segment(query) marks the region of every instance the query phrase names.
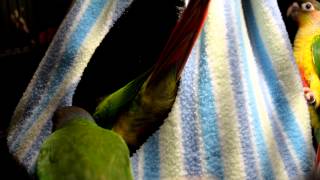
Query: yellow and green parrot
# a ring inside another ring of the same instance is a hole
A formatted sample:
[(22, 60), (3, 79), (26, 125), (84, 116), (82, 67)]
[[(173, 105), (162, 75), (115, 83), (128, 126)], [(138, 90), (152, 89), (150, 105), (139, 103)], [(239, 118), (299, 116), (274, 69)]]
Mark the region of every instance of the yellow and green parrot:
[(298, 30), (295, 37), (294, 44), (294, 54), (300, 73), (303, 82), (304, 90), (305, 97), (309, 105), (310, 116), (311, 120), (311, 125), (313, 129), (313, 133), (315, 138), (317, 142), (318, 150), (318, 160), (320, 160), (319, 152), (320, 150), (320, 146), (318, 145), (320, 141), (320, 123), (319, 119), (320, 93), (320, 30), (320, 3), (315, 0), (300, 0), (295, 2), (288, 8), (287, 12), (287, 16), (290, 16), (293, 20), (297, 22)]
[(191, 0), (171, 34), (166, 44), (155, 65), (146, 72), (130, 82), (126, 85), (103, 99), (97, 107), (93, 115), (99, 125), (105, 128), (109, 128), (122, 136), (132, 151), (140, 147), (150, 135), (156, 131), (168, 114), (174, 102), (181, 73), (193, 46), (203, 26), (207, 12), (210, 0)]
[(37, 176), (39, 180), (119, 180), (133, 180), (129, 155), (129, 150), (124, 140), (118, 135), (112, 131), (99, 127), (89, 113), (83, 109), (78, 107), (73, 106), (71, 107), (65, 107), (57, 110), (53, 118), (55, 130), (44, 142), (41, 147), (37, 162)]

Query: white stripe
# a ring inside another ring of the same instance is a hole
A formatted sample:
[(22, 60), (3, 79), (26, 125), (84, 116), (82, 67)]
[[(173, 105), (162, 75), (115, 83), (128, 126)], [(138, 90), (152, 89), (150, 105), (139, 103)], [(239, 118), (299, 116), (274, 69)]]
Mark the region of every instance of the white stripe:
[[(275, 4), (263, 5), (255, 0), (251, 2), (255, 8), (255, 12), (257, 15), (257, 22), (264, 22), (259, 24), (259, 27), (261, 27), (261, 35), (272, 60), (273, 66), (278, 77), (281, 82), (282, 87), (293, 113), (299, 127), (305, 140), (309, 146), (305, 147), (307, 152), (311, 154), (313, 150), (311, 144), (311, 134), (310, 121), (308, 109), (306, 102), (303, 96), (302, 83), (299, 76), (297, 68), (295, 63), (292, 63), (291, 58), (293, 58), (292, 49), (287, 49), (287, 44), (289, 41), (289, 39), (284, 39), (282, 35), (281, 29), (284, 30), (285, 28), (283, 24), (277, 24), (276, 17), (272, 14), (269, 6), (271, 6)], [(286, 138), (286, 142), (289, 146), (290, 153), (292, 156), (300, 171), (302, 173), (300, 165), (301, 165), (297, 159), (296, 154), (292, 152), (293, 146)], [(283, 128), (281, 123), (278, 125)], [(281, 17), (280, 12), (279, 13), (279, 17)]]
[[(17, 138), (13, 136), (20, 130), (21, 126), (22, 125), (34, 120), (32, 117), (23, 119), (22, 114), (23, 110), (27, 108), (26, 105), (30, 99), (30, 97), (34, 88), (36, 81), (37, 77), (39, 76), (39, 72), (43, 70), (43, 66), (47, 63), (47, 59), (48, 53), (52, 47), (56, 44), (55, 42), (59, 40), (60, 35), (60, 31), (58, 30), (57, 34), (55, 36), (49, 46), (44, 57), (40, 63), (34, 75), (23, 95), (15, 110), (14, 114), (13, 121), (17, 120), (18, 121), (23, 121), (21, 125), (11, 125), (10, 128), (8, 139), (9, 142), (13, 143), (14, 141), (15, 140), (11, 138)], [(72, 34), (78, 24), (80, 19), (87, 8), (90, 1), (91, 0), (84, 0), (82, 7), (79, 12), (75, 18), (74, 22), (70, 28), (66, 33), (65, 37), (67, 38), (64, 42), (68, 42), (70, 38), (70, 34)], [(57, 56), (57, 63), (61, 58), (61, 57), (65, 51), (65, 47), (67, 43), (63, 43), (63, 47), (61, 48), (59, 52), (56, 52)], [(46, 89), (38, 102), (41, 102), (43, 98), (47, 98), (46, 93), (48, 89)], [(35, 105), (31, 113), (38, 111), (41, 106), (37, 105)], [(46, 85), (43, 86), (49, 87), (48, 86), (48, 84), (52, 78), (50, 75)], [(63, 20), (61, 27), (65, 26), (64, 22), (67, 20)], [(49, 71), (51, 74), (56, 71)], [(53, 69), (55, 69), (57, 65), (55, 65)]]
[[(296, 154), (292, 145), (293, 145), (288, 138), (286, 133), (282, 133), (282, 134), (284, 137), (284, 143), (285, 143), (287, 147), (289, 152), (286, 154), (288, 154), (292, 157), (291, 162), (292, 160), (297, 167), (299, 171), (297, 174), (303, 174), (303, 173), (300, 166), (299, 160), (297, 158)], [(279, 131), (281, 132), (285, 132), (283, 126), (281, 124), (280, 119), (276, 113), (276, 109), (274, 108), (278, 108), (273, 105), (271, 105), (271, 110), (270, 110), (272, 113), (272, 117), (273, 117), (277, 118), (274, 120), (277, 127), (281, 128), (280, 129)], [(271, 93), (265, 93), (266, 98), (272, 100)], [(268, 91), (268, 88), (265, 86), (264, 90)], [(274, 138), (277, 138), (274, 133), (273, 139)], [(284, 168), (283, 170), (285, 170)]]
[(213, 92), (215, 96), (218, 119), (218, 127), (221, 139), (221, 144), (222, 157), (224, 164), (224, 175), (226, 179), (246, 179), (241, 149), (240, 138), (238, 133), (239, 127), (237, 119), (237, 114), (235, 110), (235, 103), (233, 98), (234, 96), (231, 85), (231, 79), (229, 69), (229, 57), (227, 57), (228, 52), (227, 47), (226, 31), (227, 27), (225, 27), (226, 23), (225, 15), (224, 8), (224, 3), (231, 3), (226, 1), (212, 1), (209, 10), (207, 21), (206, 32), (208, 41), (207, 46), (208, 61), (213, 81), (214, 79)]
[[(56, 54), (58, 55), (56, 60), (57, 62), (55, 65), (53, 69), (56, 70), (60, 63), (57, 63), (60, 62), (62, 57), (68, 50), (66, 48), (69, 42), (72, 35), (77, 28), (81, 20), (81, 19), (91, 3), (90, 0), (85, 0), (82, 6), (82, 7), (77, 15), (74, 20), (72, 26), (71, 26), (69, 31), (67, 31), (65, 36), (66, 38), (64, 41), (63, 45), (59, 52)], [(56, 77), (52, 75), (50, 75), (46, 85), (44, 86), (49, 87), (49, 85), (53, 80)], [(56, 73), (56, 71), (50, 71), (49, 73), (51, 74)], [(54, 46), (56, 44), (54, 43), (50, 43), (50, 46)], [(58, 32), (57, 31), (57, 36), (58, 36), (62, 33)], [(48, 88), (46, 88), (46, 92), (44, 93), (45, 95), (48, 90)], [(63, 24), (63, 26), (66, 26), (68, 24)], [(40, 67), (39, 69), (44, 69)], [(75, 61), (77, 60), (75, 57)], [(45, 52), (48, 53), (49, 51)], [(69, 18), (71, 17), (66, 17)], [(47, 54), (46, 55), (47, 57)]]
[(138, 168), (138, 173), (137, 180), (143, 180), (144, 176), (144, 148), (142, 148), (136, 153), (139, 154), (138, 159), (138, 166), (137, 170)]
[[(44, 124), (47, 122), (48, 118), (52, 116), (53, 112), (54, 111), (50, 108), (57, 107), (62, 97), (65, 93), (69, 86), (62, 86), (57, 92), (48, 105), (48, 108), (45, 108), (34, 123), (32, 125), (30, 129), (26, 132), (25, 136), (21, 141), (20, 147), (19, 148), (16, 152), (15, 154), (22, 160), (33, 144), (41, 132), (38, 130), (43, 128)], [(68, 79), (70, 82), (70, 78), (66, 79), (62, 82), (68, 82)], [(71, 84), (72, 86), (72, 83), (65, 83), (67, 84)], [(67, 75), (71, 74), (74, 74), (72, 72)]]
[[(70, 71), (66, 74), (64, 79), (61, 83), (50, 103), (46, 109), (40, 114), (38, 120), (34, 123), (30, 129), (26, 134), (26, 138), (22, 140), (22, 144), (20, 148), (17, 153), (22, 159), (27, 152), (31, 148), (32, 142), (34, 142), (39, 135), (40, 131), (37, 131), (37, 129), (42, 129), (47, 120), (51, 117), (53, 112), (59, 104), (61, 99), (72, 85), (77, 84), (79, 81), (84, 70), (94, 51), (101, 41), (109, 28), (105, 27), (111, 24), (111, 19), (113, 12), (115, 4), (116, 5), (115, 1), (111, 1), (112, 4), (106, 4), (106, 5), (98, 19), (91, 30), (88, 34), (78, 52), (75, 58), (75, 63), (70, 68), (69, 66)], [(99, 38), (93, 38), (97, 36)]]
[[(160, 129), (159, 138), (160, 165), (160, 179), (167, 177), (176, 177), (180, 175), (186, 174), (183, 164), (184, 160), (183, 155), (184, 154), (182, 140), (182, 128), (181, 124), (182, 117), (181, 119), (180, 104), (180, 99), (176, 97), (176, 100), (174, 104), (171, 112), (169, 113), (168, 118)], [(180, 94), (178, 91), (178, 96)]]
[[(240, 21), (241, 27), (239, 28), (235, 28), (236, 34), (239, 34), (242, 38), (242, 42), (244, 49), (239, 51), (240, 54), (239, 57), (243, 57), (248, 59), (242, 59), (240, 64), (242, 76), (241, 77), (242, 82), (244, 90), (245, 103), (245, 107), (247, 110), (249, 123), (250, 133), (251, 131), (250, 138), (251, 136), (250, 141), (251, 141), (255, 159), (255, 167), (256, 165), (258, 171), (256, 177), (260, 178), (258, 179), (263, 179), (261, 172), (260, 164), (260, 160), (258, 157), (257, 147), (255, 142), (257, 142), (254, 135), (255, 130), (254, 129), (253, 122), (252, 109), (250, 108), (249, 101), (252, 100), (250, 101), (255, 101), (255, 99), (251, 99), (249, 100), (249, 93), (248, 95), (249, 89), (248, 91), (249, 85), (248, 87), (249, 82), (248, 81), (252, 82), (252, 76), (257, 76), (255, 75), (251, 75), (250, 72), (250, 58), (252, 61), (253, 57), (253, 52), (251, 47), (245, 20), (243, 9), (241, 9), (240, 14), (237, 14), (233, 16), (238, 16), (240, 15)], [(244, 67), (243, 61), (247, 61), (247, 72), (244, 71)], [(248, 77), (250, 79), (244, 79), (244, 77)], [(242, 45), (238, 43), (239, 48)], [(240, 0), (240, 2), (242, 8), (242, 3)], [(249, 71), (249, 74), (245, 74), (243, 73), (248, 73)], [(254, 91), (253, 89), (251, 92)]]
[[(269, 105), (273, 108), (269, 110), (272, 114), (267, 114), (268, 110), (266, 110), (269, 108), (266, 104), (271, 102), (271, 98), (269, 90), (267, 87), (268, 86), (262, 76), (261, 75), (260, 80), (261, 81), (262, 79), (262, 83), (260, 85), (261, 95), (263, 107), (266, 107), (265, 112), (268, 119), (266, 121), (270, 123), (266, 126), (271, 130), (270, 135), (266, 136), (267, 144), (271, 144), (270, 150), (271, 148), (275, 151), (271, 152), (270, 156), (272, 163), (276, 163), (274, 162), (278, 161), (280, 162), (276, 165), (274, 167), (273, 165), (276, 176), (278, 176), (278, 173), (286, 173), (285, 178), (287, 179), (289, 175), (287, 171), (285, 171), (285, 167), (283, 158), (280, 153), (280, 150), (277, 144), (276, 139), (278, 138), (275, 133), (274, 135), (272, 128), (276, 128), (271, 125), (272, 121), (274, 121), (279, 120), (276, 113), (271, 111), (275, 110), (273, 109), (274, 103)], [(281, 127), (278, 122), (273, 122), (277, 127)], [(270, 102), (265, 102), (267, 101), (262, 99), (266, 98), (264, 99), (270, 99)], [(280, 130), (280, 133), (284, 136), (284, 132)], [(276, 155), (280, 156), (276, 158)]]
[[(257, 66), (250, 43), (249, 39), (247, 36), (245, 39), (245, 47), (248, 60), (248, 69), (249, 75), (248, 73), (249, 80), (252, 84), (252, 87), (254, 87), (253, 94), (254, 98), (253, 101), (256, 101), (258, 116), (260, 121), (258, 122), (261, 126), (262, 132), (261, 132), (263, 136), (265, 141), (264, 141), (266, 149), (268, 153), (272, 167), (277, 167), (273, 158), (277, 159), (281, 158), (279, 153), (274, 156), (275, 155), (269, 156), (273, 153), (274, 149), (271, 148), (273, 147), (277, 147), (274, 141), (269, 141), (272, 136), (272, 131), (269, 118), (268, 117), (266, 108), (264, 104), (262, 96), (263, 96), (262, 92), (260, 90), (260, 85), (258, 82), (263, 80), (259, 77)], [(260, 174), (261, 176), (261, 171), (260, 160), (261, 159), (257, 158), (257, 165), (259, 166)], [(280, 176), (280, 180), (287, 176), (286, 175), (285, 172)], [(283, 163), (280, 169), (284, 168)], [(257, 142), (255, 139), (253, 142)], [(277, 149), (276, 152), (280, 152)], [(255, 155), (258, 157), (258, 154)]]
[[(293, 57), (292, 53), (292, 49), (287, 49), (287, 44), (289, 41), (289, 39), (284, 39), (282, 35), (284, 33), (280, 30), (286, 31), (284, 25), (280, 26), (274, 18), (279, 18), (282, 16), (276, 17), (272, 14), (270, 8), (279, 8), (270, 6), (277, 3), (271, 3), (268, 5), (261, 0), (251, 0), (252, 3), (255, 15), (258, 25), (261, 29), (260, 33), (266, 47), (272, 60), (273, 68), (274, 68), (279, 80), (281, 81), (281, 85), (294, 115), (296, 119), (306, 141), (311, 143), (311, 139), (310, 122), (308, 114), (308, 108), (305, 101), (303, 94), (302, 85), (297, 69), (296, 65), (292, 63), (291, 58)], [(306, 148), (310, 149), (310, 146), (306, 147)]]
[(270, 160), (275, 176), (275, 177), (279, 177), (279, 179), (287, 179), (288, 175), (286, 171), (277, 145), (274, 139), (276, 138), (273, 133), (271, 123), (270, 116), (269, 118), (267, 108), (263, 96), (264, 96), (269, 93), (261, 91), (262, 89), (267, 90), (263, 87), (261, 87), (262, 82), (266, 86), (266, 82), (264, 81), (263, 76), (261, 76), (262, 72), (258, 71), (256, 62), (255, 62), (253, 58), (250, 58), (251, 61), (249, 70), (251, 74), (250, 73), (250, 77), (252, 77), (252, 82), (254, 87), (256, 87), (254, 93), (255, 91), (255, 98), (257, 102), (258, 108), (257, 108), (259, 116), (261, 127), (262, 125), (262, 133), (264, 137), (265, 141), (266, 149), (268, 153)]

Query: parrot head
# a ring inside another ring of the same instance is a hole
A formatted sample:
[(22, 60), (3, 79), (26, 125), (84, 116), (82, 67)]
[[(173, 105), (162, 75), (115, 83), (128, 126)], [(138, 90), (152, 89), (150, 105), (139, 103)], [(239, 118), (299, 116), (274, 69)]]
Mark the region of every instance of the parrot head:
[(63, 107), (56, 110), (54, 114), (52, 119), (53, 123), (53, 129), (56, 130), (61, 128), (66, 124), (71, 121), (77, 118), (87, 119), (91, 121), (95, 122), (92, 116), (85, 110), (79, 107), (73, 106), (69, 106), (67, 107)]
[(320, 4), (318, 1), (314, 0), (300, 0), (296, 1), (288, 8), (287, 13), (287, 17), (291, 17), (293, 20), (297, 22), (299, 26), (307, 25), (308, 24), (313, 23), (313, 21), (318, 19), (320, 16)]

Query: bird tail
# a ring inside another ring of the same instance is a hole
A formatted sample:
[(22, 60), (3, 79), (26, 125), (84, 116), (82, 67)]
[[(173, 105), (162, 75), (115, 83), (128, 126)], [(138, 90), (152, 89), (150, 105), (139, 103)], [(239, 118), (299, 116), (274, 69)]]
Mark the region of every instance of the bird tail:
[(169, 37), (167, 42), (156, 63), (151, 70), (151, 74), (141, 88), (134, 100), (130, 105), (129, 110), (120, 114), (112, 129), (123, 137), (132, 151), (136, 150), (146, 139), (160, 127), (171, 109), (175, 99), (178, 85), (177, 84), (184, 66), (199, 34), (203, 26), (207, 13), (208, 7), (210, 0), (191, 0)]
[(161, 53), (157, 62), (155, 65), (149, 80), (150, 83), (158, 81), (162, 76), (162, 74), (168, 74), (165, 72), (171, 71), (173, 67), (176, 74), (177, 81), (179, 79), (184, 66), (185, 65), (193, 46), (199, 35), (204, 24), (207, 14), (210, 0), (191, 0), (181, 17), (174, 28), (162, 52)]

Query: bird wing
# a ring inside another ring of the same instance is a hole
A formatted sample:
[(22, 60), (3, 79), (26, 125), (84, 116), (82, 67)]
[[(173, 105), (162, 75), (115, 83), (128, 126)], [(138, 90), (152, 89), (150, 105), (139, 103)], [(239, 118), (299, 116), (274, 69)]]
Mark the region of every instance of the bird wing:
[(316, 72), (319, 78), (320, 72), (320, 35), (319, 35), (315, 37), (313, 42), (312, 45), (312, 52), (313, 62)]
[(103, 124), (104, 129), (105, 128), (112, 128), (112, 126), (115, 120), (116, 115), (135, 97), (139, 91), (142, 85), (145, 81), (150, 73), (150, 70), (149, 70), (130, 82), (128, 84), (116, 91), (104, 98), (98, 105), (93, 115), (94, 119), (96, 120), (99, 125)]

